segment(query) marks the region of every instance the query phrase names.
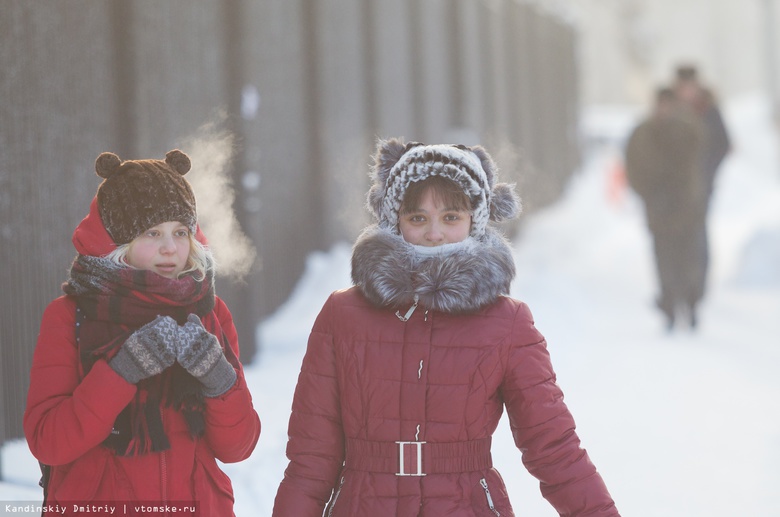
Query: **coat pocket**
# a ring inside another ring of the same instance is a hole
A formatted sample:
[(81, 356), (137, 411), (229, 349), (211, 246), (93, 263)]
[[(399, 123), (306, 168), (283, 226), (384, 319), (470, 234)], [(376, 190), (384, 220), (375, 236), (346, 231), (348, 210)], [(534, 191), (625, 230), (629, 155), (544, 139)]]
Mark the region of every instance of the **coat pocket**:
[(503, 481), (495, 470), (491, 470), (484, 473), (477, 480), (472, 490), (471, 497), (472, 508), (476, 516), (483, 517), (514, 517), (514, 516)]
[(485, 494), (485, 501), (489, 510), (497, 517), (501, 516), (500, 512), (497, 510), (488, 485), (486, 478), (480, 478), (480, 484)]
[(218, 466), (212, 458), (204, 458), (205, 462), (197, 458), (193, 475), (193, 490), (194, 498), (198, 504), (201, 515), (224, 515), (226, 511), (231, 510), (234, 503), (234, 496), (230, 479)]
[(64, 501), (85, 502), (100, 499), (114, 500), (121, 499), (132, 500), (132, 491), (130, 483), (123, 469), (114, 463), (112, 453), (102, 447), (97, 447), (72, 463), (67, 467), (53, 467), (52, 476), (50, 480), (50, 496), (56, 501)]
[(338, 499), (341, 494), (345, 481), (344, 475), (342, 473), (338, 486), (335, 488), (333, 496), (329, 505), (327, 513), (327, 517), (334, 517), (334, 513)]

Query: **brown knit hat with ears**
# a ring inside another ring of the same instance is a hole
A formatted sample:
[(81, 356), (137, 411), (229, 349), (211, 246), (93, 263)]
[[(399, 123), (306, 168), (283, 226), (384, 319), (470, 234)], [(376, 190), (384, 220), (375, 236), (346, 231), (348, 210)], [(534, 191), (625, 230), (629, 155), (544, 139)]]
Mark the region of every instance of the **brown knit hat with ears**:
[(191, 187), (184, 177), (191, 167), (190, 158), (184, 153), (178, 149), (167, 152), (165, 160), (129, 160), (122, 162), (117, 155), (109, 152), (102, 153), (96, 160), (96, 174), (104, 179), (97, 191), (97, 202), (100, 215), (104, 226), (116, 244), (120, 245), (128, 243), (148, 229), (161, 223), (171, 221), (177, 221), (185, 225), (194, 233), (197, 225), (196, 200)]

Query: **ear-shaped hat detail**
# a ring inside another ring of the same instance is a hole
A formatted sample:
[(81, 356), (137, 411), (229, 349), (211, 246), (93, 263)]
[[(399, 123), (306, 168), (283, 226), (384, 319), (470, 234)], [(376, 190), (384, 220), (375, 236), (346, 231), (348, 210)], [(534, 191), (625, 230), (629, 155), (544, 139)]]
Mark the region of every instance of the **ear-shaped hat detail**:
[(400, 159), (410, 146), (397, 139), (393, 138), (392, 139), (384, 140), (378, 142), (377, 149), (374, 159), (374, 172), (376, 179), (381, 182), (385, 182), (392, 168)]
[(495, 183), (497, 175), (497, 168), (495, 163), (487, 152), (482, 146), (477, 145), (475, 146), (465, 148), (477, 156), (484, 171), (487, 179), (489, 188), (492, 189)]
[(482, 168), (485, 172), (488, 185), (491, 191), (490, 200), (490, 220), (498, 222), (512, 219), (520, 214), (522, 207), (520, 198), (515, 189), (515, 184), (496, 183), (498, 175), (498, 169), (492, 158), (482, 146), (477, 145), (467, 148), (475, 154), (480, 161)]
[(95, 164), (95, 169), (98, 176), (106, 179), (113, 175), (117, 171), (121, 164), (121, 161), (116, 154), (109, 152), (104, 152), (97, 157)]
[(167, 152), (165, 162), (174, 170), (183, 176), (191, 169), (191, 162), (189, 157), (183, 152), (177, 149)]
[(384, 140), (377, 141), (377, 149), (373, 157), (373, 164), (371, 168), (371, 175), (372, 185), (367, 195), (367, 206), (372, 213), (378, 218), (380, 217), (381, 206), (385, 194), (386, 186), (386, 182), (393, 167), (400, 159), (412, 144), (405, 144), (401, 140), (394, 138)]

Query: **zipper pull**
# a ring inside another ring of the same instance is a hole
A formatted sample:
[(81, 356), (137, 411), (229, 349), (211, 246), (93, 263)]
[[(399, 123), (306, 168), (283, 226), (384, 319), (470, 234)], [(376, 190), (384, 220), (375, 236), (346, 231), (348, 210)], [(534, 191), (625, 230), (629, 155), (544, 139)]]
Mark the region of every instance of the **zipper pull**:
[(332, 517), (335, 505), (343, 487), (346, 477), (342, 476), (338, 487), (336, 490), (331, 502), (329, 511), (328, 512), (328, 517)]
[(482, 478), (480, 481), (480, 485), (481, 485), (485, 493), (489, 509), (498, 517), (500, 517), (500, 514), (497, 509), (496, 509), (490, 493), (486, 479)]
[(416, 293), (414, 296), (414, 302), (412, 306), (408, 310), (405, 315), (401, 315), (400, 310), (396, 311), (395, 315), (403, 322), (408, 321), (414, 312), (418, 305), (419, 297)]

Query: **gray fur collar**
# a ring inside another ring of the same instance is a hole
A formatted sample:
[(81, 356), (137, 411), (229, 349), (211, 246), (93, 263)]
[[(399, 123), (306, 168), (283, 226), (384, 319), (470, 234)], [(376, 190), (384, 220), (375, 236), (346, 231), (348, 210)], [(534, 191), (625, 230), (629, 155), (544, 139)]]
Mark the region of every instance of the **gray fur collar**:
[(515, 274), (514, 260), (507, 241), (496, 229), (488, 228), (484, 236), (474, 242), (455, 249), (445, 255), (424, 255), (419, 253), (399, 235), (373, 224), (365, 229), (357, 239), (352, 251), (352, 281), (375, 306), (394, 308), (407, 308), (413, 304), (417, 295), (420, 304), (426, 308), (448, 313), (463, 313), (476, 311), (495, 301), (501, 295), (508, 294), (510, 284)]

